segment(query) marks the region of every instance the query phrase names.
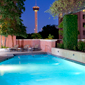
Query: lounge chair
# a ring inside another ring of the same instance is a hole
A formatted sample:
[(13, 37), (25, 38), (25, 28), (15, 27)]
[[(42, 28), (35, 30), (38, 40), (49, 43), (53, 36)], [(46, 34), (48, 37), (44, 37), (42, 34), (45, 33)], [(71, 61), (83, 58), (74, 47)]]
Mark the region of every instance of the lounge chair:
[(35, 51), (39, 51), (40, 49), (38, 44), (34, 46), (33, 49)]
[(18, 49), (18, 45), (13, 46), (15, 47), (10, 48), (10, 50), (17, 50)]
[(24, 52), (25, 50), (28, 51), (29, 45), (25, 45), (22, 49)]

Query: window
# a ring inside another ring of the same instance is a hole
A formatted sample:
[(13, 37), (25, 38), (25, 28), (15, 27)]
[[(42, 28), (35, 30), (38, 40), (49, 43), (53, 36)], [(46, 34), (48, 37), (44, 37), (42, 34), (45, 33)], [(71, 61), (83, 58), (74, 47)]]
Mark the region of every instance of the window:
[(83, 31), (83, 35), (85, 35), (85, 31)]
[(83, 27), (85, 28), (85, 23), (83, 23)]
[(83, 16), (83, 19), (85, 19), (85, 13)]

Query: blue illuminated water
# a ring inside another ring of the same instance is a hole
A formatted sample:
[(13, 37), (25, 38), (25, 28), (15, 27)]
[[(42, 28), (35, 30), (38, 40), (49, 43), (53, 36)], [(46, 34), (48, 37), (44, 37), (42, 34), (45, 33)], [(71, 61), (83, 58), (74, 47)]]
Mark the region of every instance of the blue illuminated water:
[(23, 55), (15, 56), (15, 57), (8, 60), (4, 61), (0, 63), (0, 85), (85, 85), (85, 66), (71, 62), (57, 57), (52, 56), (54, 55), (40, 54), (42, 55)]

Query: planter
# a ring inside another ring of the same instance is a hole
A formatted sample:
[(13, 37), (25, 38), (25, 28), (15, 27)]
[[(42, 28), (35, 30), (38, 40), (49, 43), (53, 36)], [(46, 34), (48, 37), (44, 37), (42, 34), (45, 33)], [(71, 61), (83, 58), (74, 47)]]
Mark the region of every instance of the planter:
[(74, 60), (80, 62), (85, 63), (85, 53), (81, 52), (68, 50), (57, 48), (53, 48), (51, 49), (52, 53), (52, 54), (63, 57), (69, 59)]
[(10, 50), (10, 48), (0, 48), (0, 52), (9, 52)]

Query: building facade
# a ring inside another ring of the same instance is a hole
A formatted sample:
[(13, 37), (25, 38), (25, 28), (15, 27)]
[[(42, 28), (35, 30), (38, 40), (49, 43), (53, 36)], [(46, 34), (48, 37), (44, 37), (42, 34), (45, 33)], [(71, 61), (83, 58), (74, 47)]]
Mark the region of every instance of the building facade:
[[(79, 32), (78, 39), (85, 39), (85, 13), (81, 11), (74, 14), (78, 15), (78, 28)], [(63, 18), (59, 18), (59, 24), (62, 22)], [(64, 37), (61, 35), (59, 35), (59, 39), (62, 39)], [(61, 28), (59, 28), (59, 30), (64, 30)]]

